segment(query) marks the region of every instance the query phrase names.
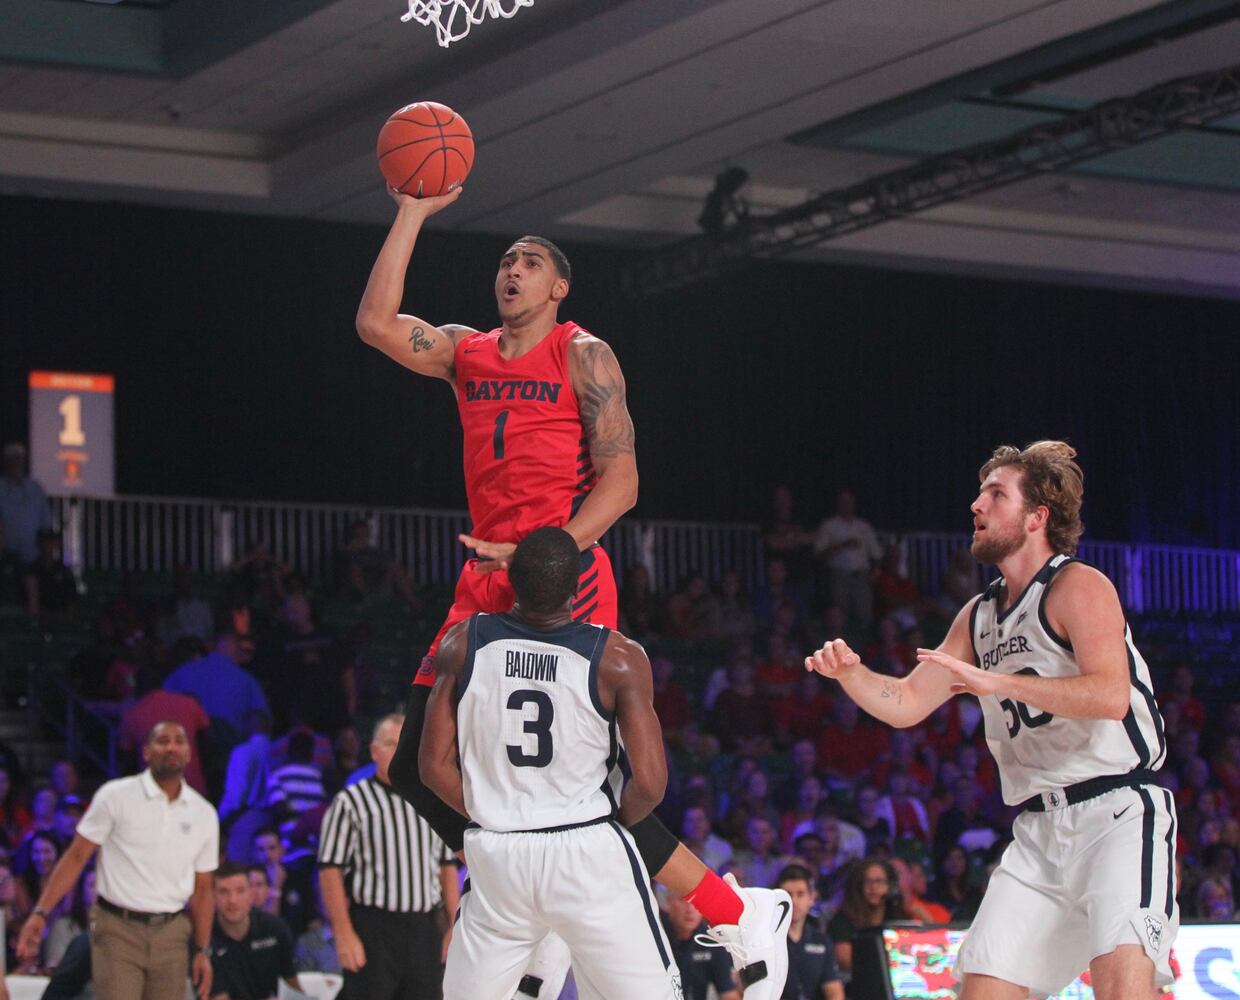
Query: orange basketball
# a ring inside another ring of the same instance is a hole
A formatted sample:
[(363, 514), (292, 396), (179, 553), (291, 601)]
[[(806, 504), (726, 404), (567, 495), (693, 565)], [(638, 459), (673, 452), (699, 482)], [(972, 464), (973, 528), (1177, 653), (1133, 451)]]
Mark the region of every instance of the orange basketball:
[(442, 195), (451, 192), (463, 182), (471, 169), (474, 157), (474, 143), (471, 131), (463, 119), (451, 109), (442, 104), (426, 101), (407, 105), (390, 115), (379, 133), (377, 151), (379, 166), (389, 186), (403, 193), (417, 197)]

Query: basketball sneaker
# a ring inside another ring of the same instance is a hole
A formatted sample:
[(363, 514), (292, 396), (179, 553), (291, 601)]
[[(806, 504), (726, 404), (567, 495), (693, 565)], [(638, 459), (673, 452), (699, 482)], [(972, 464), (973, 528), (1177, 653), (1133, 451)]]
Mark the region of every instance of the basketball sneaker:
[(514, 1000), (557, 1000), (562, 990), (571, 965), (571, 957), (568, 947), (560, 936), (553, 932), (547, 934), (537, 947), (519, 984)]
[(784, 988), (788, 969), (787, 935), (790, 925), (792, 908), (789, 894), (781, 889), (741, 888), (730, 872), (722, 877), (743, 900), (744, 908), (737, 925), (715, 925), (697, 937), (700, 944), (728, 949), (742, 986), (745, 1000), (779, 1000)]

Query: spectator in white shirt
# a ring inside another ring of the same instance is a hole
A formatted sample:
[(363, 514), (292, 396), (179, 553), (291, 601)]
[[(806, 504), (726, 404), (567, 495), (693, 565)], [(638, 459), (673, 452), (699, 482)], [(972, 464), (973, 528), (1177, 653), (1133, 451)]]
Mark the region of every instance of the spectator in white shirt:
[[(73, 842), (56, 865), (20, 935), (17, 952), (24, 962), (36, 959), (49, 914), (76, 883), (89, 859), (98, 851), (96, 901), (90, 910), (92, 976), (98, 1000), (183, 1000), (188, 972), (201, 1000), (211, 996), (211, 963), (207, 953), (214, 910), (211, 872), (218, 866), (219, 827), (214, 808), (182, 779), (191, 752), (188, 736), (178, 723), (161, 722), (152, 727), (141, 753), (149, 768), (138, 775), (107, 782), (99, 789), (79, 824)], [(191, 936), (195, 947), (189, 961)]]
[(872, 570), (883, 554), (872, 526), (856, 514), (856, 499), (851, 490), (842, 490), (837, 497), (836, 514), (824, 520), (817, 529), (814, 546), (820, 569), (820, 587), (824, 588), (826, 603), (837, 605), (844, 609), (855, 626), (868, 631), (873, 619), (873, 595), (871, 587)]

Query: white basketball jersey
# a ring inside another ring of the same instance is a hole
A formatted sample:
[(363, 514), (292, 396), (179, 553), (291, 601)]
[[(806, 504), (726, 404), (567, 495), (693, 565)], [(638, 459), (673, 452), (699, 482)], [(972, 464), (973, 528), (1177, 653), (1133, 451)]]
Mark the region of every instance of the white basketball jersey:
[(500, 832), (541, 830), (583, 823), (614, 815), (618, 803), (610, 775), (620, 753), (614, 714), (604, 711), (598, 696), (598, 666), (609, 635), (608, 628), (577, 622), (552, 630), (538, 630), (507, 615), (477, 614), (470, 619), (467, 658), (458, 689), (458, 739), (465, 802), (471, 819), (484, 829)]
[[(1057, 717), (1030, 704), (994, 697), (981, 698), (987, 742), (998, 764), (1004, 801), (1015, 806), (1035, 795), (1066, 787), (1088, 779), (1161, 767), (1167, 754), (1163, 723), (1153, 695), (1149, 669), (1132, 642), (1131, 630), (1124, 624), (1130, 683), (1130, 708), (1123, 721), (1104, 719), (1086, 720)], [(1010, 608), (1000, 614), (999, 603), (1003, 579), (995, 580), (977, 601), (971, 615), (970, 632), (976, 664), (983, 669), (1006, 674), (1034, 674), (1045, 677), (1079, 676), (1080, 670), (1069, 642), (1053, 632), (1045, 614), (1045, 602), (1055, 575), (1075, 559), (1058, 554), (1049, 560)]]

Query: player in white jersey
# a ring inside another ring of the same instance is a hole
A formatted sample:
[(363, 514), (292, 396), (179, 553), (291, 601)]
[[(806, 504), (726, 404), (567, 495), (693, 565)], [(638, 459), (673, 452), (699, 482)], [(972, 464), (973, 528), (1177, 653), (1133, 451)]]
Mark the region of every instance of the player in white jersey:
[(1131, 639), (1115, 589), (1102, 573), (1072, 558), (1082, 529), (1083, 476), (1069, 444), (1042, 440), (1022, 450), (1001, 446), (980, 470), (980, 493), (974, 504), (973, 557), (999, 568), (1002, 577), (963, 607), (938, 650), (918, 650), (919, 666), (903, 680), (875, 674), (839, 639), (808, 657), (806, 667), (837, 679), (863, 710), (896, 727), (914, 726), (955, 693), (969, 692), (981, 700), (988, 743), (999, 767), (1005, 803), (1024, 807), (1013, 826), (1014, 841), (1005, 851), (957, 959), (964, 1000), (1014, 1000), (1057, 993), (1088, 966), (1097, 1000), (1144, 1000), (1172, 979), (1168, 956), (1178, 927), (1174, 854), (1176, 820), (1172, 795), (1154, 782), (1166, 752), (1162, 721), (1153, 698), (1149, 671)]
[[(444, 983), (444, 1000), (509, 1000), (538, 943), (551, 931), (561, 935), (569, 949), (582, 998), (680, 1000), (680, 978), (658, 916), (648, 874), (626, 825), (641, 819), (663, 798), (666, 766), (648, 658), (640, 646), (608, 628), (573, 621), (571, 608), (581, 562), (575, 541), (562, 529), (550, 527), (533, 531), (516, 548), (509, 573), (518, 600), (508, 614), (477, 614), (449, 631), (437, 655), (438, 676), (429, 703), (419, 757), (423, 781), (432, 791), (471, 820), (463, 850), (471, 874), (449, 950)], [(632, 772), (618, 798), (613, 772), (620, 750), (621, 737)]]

